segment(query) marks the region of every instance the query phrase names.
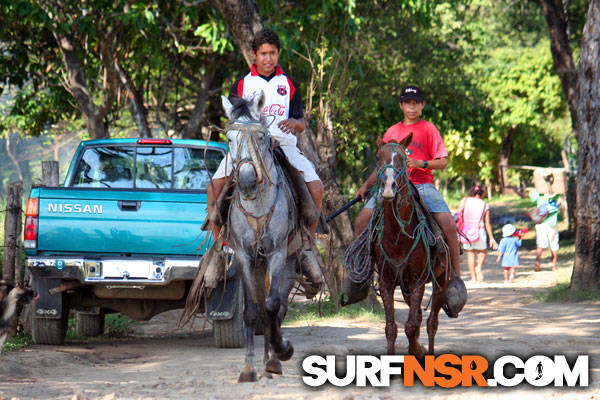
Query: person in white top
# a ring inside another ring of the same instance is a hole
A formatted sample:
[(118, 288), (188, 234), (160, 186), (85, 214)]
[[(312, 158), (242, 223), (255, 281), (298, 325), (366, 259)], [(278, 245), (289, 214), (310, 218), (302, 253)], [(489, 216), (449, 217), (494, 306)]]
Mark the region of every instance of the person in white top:
[[(315, 167), (296, 146), (297, 140), (296, 135), (305, 130), (305, 121), (303, 117), (302, 104), (300, 93), (293, 79), (284, 73), (278, 64), (280, 52), (280, 42), (276, 33), (269, 29), (263, 29), (256, 34), (252, 43), (254, 62), (249, 73), (235, 83), (231, 89), (229, 97), (239, 96), (245, 98), (249, 98), (262, 91), (265, 95), (266, 102), (263, 111), (263, 115), (274, 117), (274, 122), (270, 125), (269, 132), (271, 136), (276, 138), (286, 156), (292, 165), (302, 173), (311, 196), (320, 213), (321, 209), (324, 187), (316, 172)], [(209, 186), (207, 197), (210, 216), (214, 202), (219, 196), (225, 184), (227, 177), (232, 173), (232, 164), (227, 154), (212, 179), (213, 184)], [(216, 239), (222, 228), (211, 221), (210, 227)], [(319, 220), (309, 227), (313, 237)]]
[(467, 263), (471, 277), (471, 282), (482, 282), (484, 278), (482, 268), (486, 257), (488, 237), (489, 239), (489, 245), (493, 250), (497, 249), (498, 245), (494, 238), (490, 220), (490, 211), (489, 207), (483, 199), (484, 190), (477, 185), (470, 189), (468, 195), (461, 200), (458, 213), (462, 213), (464, 222), (463, 233), (466, 237), (460, 236), (458, 237), (467, 253)]

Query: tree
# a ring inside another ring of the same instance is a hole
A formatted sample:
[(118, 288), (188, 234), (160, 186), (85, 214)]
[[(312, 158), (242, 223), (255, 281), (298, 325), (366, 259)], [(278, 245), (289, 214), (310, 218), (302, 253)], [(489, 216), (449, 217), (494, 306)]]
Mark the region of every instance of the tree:
[(251, 44), (256, 32), (263, 28), (263, 24), (256, 3), (252, 0), (212, 0), (212, 2), (220, 12), (225, 22), (234, 36), (248, 66), (252, 65), (252, 49)]
[[(596, 289), (600, 287), (600, 213), (597, 206), (597, 194), (600, 183), (598, 172), (600, 166), (597, 157), (597, 150), (600, 140), (599, 136), (598, 102), (600, 98), (599, 82), (600, 78), (600, 0), (591, 0), (587, 9), (587, 16), (581, 39), (581, 54), (579, 68), (575, 70), (570, 42), (571, 29), (567, 7), (559, 0), (539, 0), (547, 21), (556, 72), (559, 76), (568, 102), (573, 126), (578, 144), (576, 195), (575, 257), (570, 287), (571, 292), (586, 289)], [(587, 1), (580, 1), (575, 4), (580, 7), (585, 5)]]
[(577, 291), (583, 289), (600, 289), (600, 210), (598, 206), (598, 192), (600, 188), (600, 161), (598, 157), (598, 149), (600, 145), (600, 70), (600, 0), (591, 0), (588, 11), (587, 21), (583, 30), (582, 46), (575, 93), (577, 135), (579, 144), (578, 159), (577, 200), (577, 223), (575, 245), (575, 259), (571, 282), (571, 291)]
[[(14, 106), (10, 114), (36, 123), (27, 131), (36, 135), (58, 120), (71, 117), (83, 116), (90, 138), (108, 137), (111, 127), (117, 134), (137, 126), (136, 135), (151, 136), (153, 130), (162, 130), (164, 135), (192, 138), (202, 136), (201, 127), (218, 122), (219, 116), (206, 113), (210, 104), (218, 101), (226, 70), (239, 68), (223, 21), (216, 10), (206, 2), (183, 3), (177, 0), (154, 3), (124, 0), (84, 2), (70, 0), (56, 1), (12, 0), (0, 5), (0, 23), (13, 28), (0, 31), (0, 39), (5, 49), (0, 55), (0, 79), (18, 90), (17, 97), (29, 86), (33, 86), (29, 99), (44, 98), (37, 108)], [(129, 115), (121, 113), (124, 108), (129, 108)]]

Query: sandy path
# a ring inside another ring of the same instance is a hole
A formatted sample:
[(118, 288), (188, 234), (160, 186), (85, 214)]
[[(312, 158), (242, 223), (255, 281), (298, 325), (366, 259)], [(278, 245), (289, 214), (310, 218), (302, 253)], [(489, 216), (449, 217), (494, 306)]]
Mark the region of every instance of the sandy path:
[[(387, 389), (357, 388), (340, 389), (330, 386), (313, 390), (302, 383), (300, 363), (304, 356), (318, 352), (347, 351), (351, 354), (381, 354), (385, 352), (384, 324), (352, 320), (320, 322), (310, 326), (285, 326), (284, 332), (293, 342), (296, 352), (292, 360), (284, 364), (284, 376), (247, 384), (236, 384), (244, 354), (242, 349), (214, 349), (210, 328), (197, 323), (193, 329), (173, 329), (179, 311), (162, 314), (140, 327), (140, 337), (124, 339), (100, 339), (87, 342), (69, 343), (63, 346), (32, 346), (24, 350), (5, 354), (0, 365), (0, 398), (39, 399), (192, 399), (208, 398), (229, 399), (329, 399), (462, 398), (537, 398), (600, 399), (600, 302), (586, 302), (573, 304), (533, 303), (532, 294), (553, 283), (554, 276), (547, 264), (542, 272), (534, 273), (529, 266), (520, 269), (515, 285), (502, 285), (501, 267), (495, 265), (495, 254), (490, 254), (484, 269), (488, 283), (470, 286), (468, 306), (457, 320), (450, 320), (442, 313), (436, 344), (437, 353), (482, 354), (492, 358), (509, 353), (524, 357), (533, 354), (589, 354), (591, 362), (591, 381), (588, 389), (533, 388), (522, 385), (516, 389), (486, 389), (462, 388), (449, 390), (419, 387), (407, 388), (396, 382)], [(397, 301), (397, 314), (402, 322), (407, 317), (406, 304)], [(398, 339), (398, 353), (406, 353), (406, 340), (401, 329)], [(531, 251), (521, 253), (522, 263), (531, 266), (534, 255)], [(262, 337), (257, 337), (257, 353), (262, 359)], [(421, 342), (426, 343), (426, 333), (423, 327)]]

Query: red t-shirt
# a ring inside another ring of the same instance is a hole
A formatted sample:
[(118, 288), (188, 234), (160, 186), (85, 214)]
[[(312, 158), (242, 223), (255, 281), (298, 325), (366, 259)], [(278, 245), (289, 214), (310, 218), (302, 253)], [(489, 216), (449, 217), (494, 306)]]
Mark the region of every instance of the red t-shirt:
[[(413, 134), (412, 142), (407, 149), (410, 152), (409, 157), (417, 160), (431, 160), (448, 156), (443, 140), (435, 125), (425, 120), (419, 120), (418, 122), (408, 125), (400, 122), (390, 127), (383, 136), (384, 144), (392, 140), (399, 142), (412, 132)], [(431, 169), (419, 168), (409, 168), (407, 172), (411, 181), (415, 184), (433, 183), (433, 174)]]

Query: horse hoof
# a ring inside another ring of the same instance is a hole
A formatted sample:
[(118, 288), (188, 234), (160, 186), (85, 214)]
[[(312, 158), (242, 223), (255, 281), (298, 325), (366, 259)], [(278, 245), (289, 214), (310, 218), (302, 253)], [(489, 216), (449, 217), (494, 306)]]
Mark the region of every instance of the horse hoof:
[(285, 361), (289, 360), (293, 356), (294, 350), (293, 345), (287, 339), (283, 339), (282, 347), (282, 351), (277, 353), (278, 359), (281, 361)]
[(242, 371), (238, 379), (238, 383), (251, 382), (257, 382), (258, 380), (256, 371)]
[(273, 379), (273, 375), (269, 372), (265, 370), (261, 376), (261, 380), (263, 378), (269, 379)]
[(282, 373), (282, 369), (281, 364), (279, 360), (269, 360), (266, 365), (265, 368), (265, 372), (273, 373), (274, 374), (281, 375)]

